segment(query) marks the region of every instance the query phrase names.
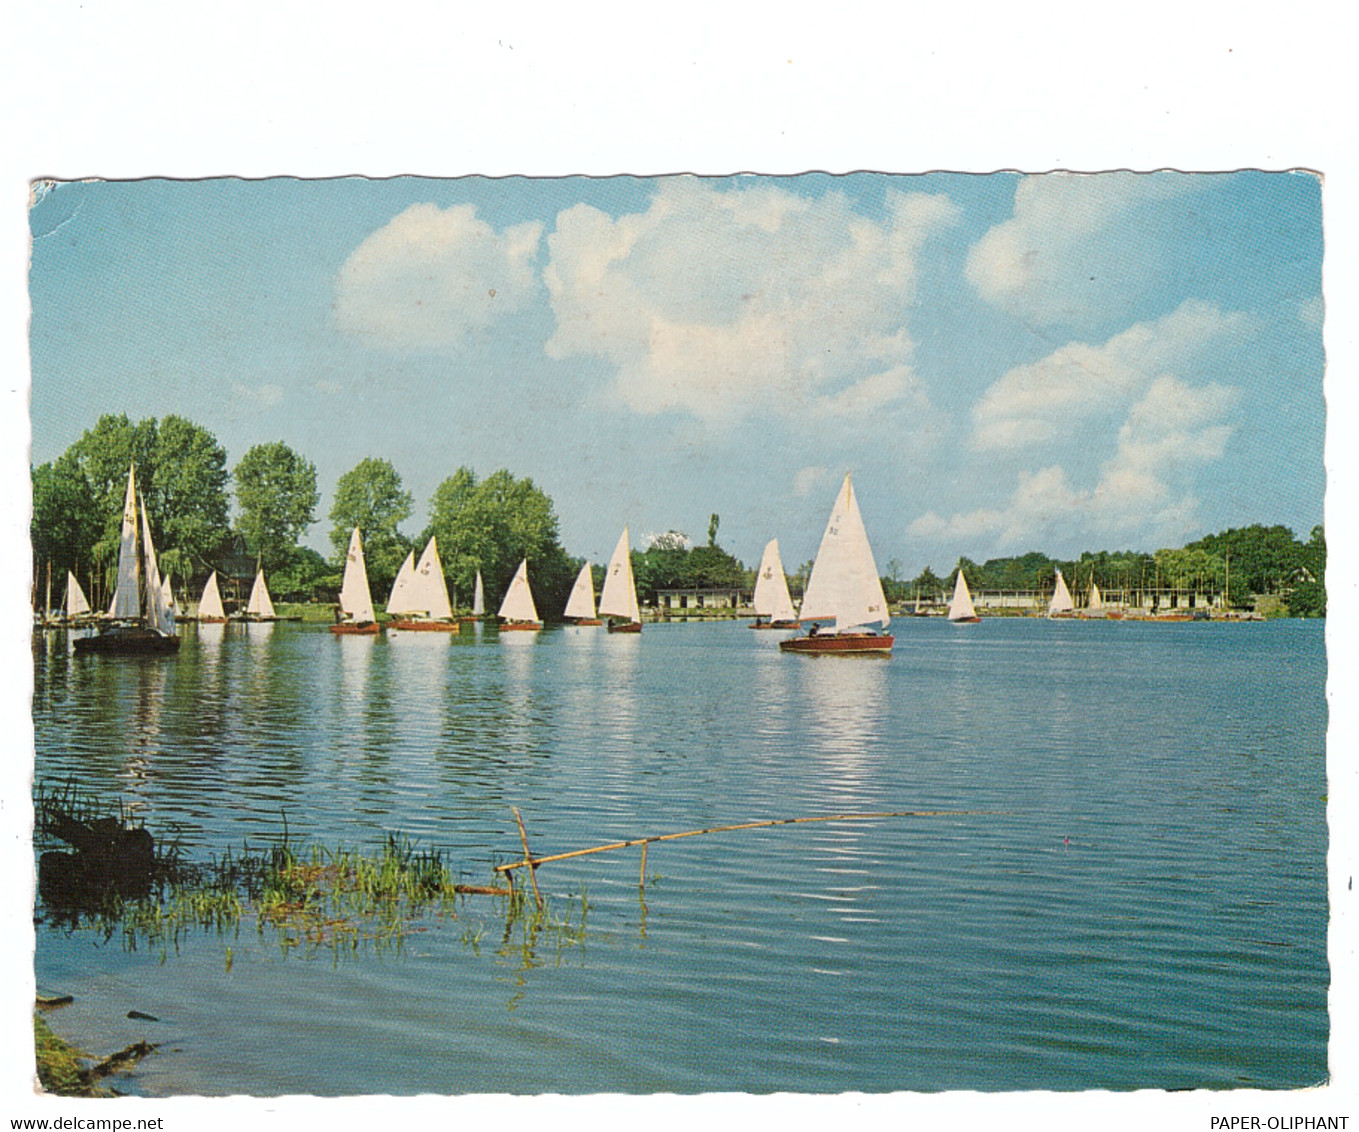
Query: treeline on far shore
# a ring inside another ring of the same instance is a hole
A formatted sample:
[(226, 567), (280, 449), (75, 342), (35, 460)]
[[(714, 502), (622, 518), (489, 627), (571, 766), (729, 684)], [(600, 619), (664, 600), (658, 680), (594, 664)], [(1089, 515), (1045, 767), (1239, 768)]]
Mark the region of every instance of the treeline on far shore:
[[(385, 596), (405, 555), (435, 536), (455, 605), (469, 606), (476, 572), (482, 573), (488, 606), (494, 609), (521, 559), (528, 559), (534, 596), (544, 613), (561, 609), (583, 561), (562, 547), (554, 501), (531, 481), (502, 468), (481, 478), (469, 467), (456, 468), (435, 490), (424, 527), (412, 534), (400, 529), (413, 515), (414, 500), (391, 461), (369, 456), (339, 478), (329, 515), (332, 553), (328, 558), (299, 543), (316, 521), (319, 501), (315, 464), (280, 441), (257, 444), (229, 469), (226, 450), (207, 429), (176, 415), (134, 422), (124, 415), (104, 415), (57, 459), (31, 469), (33, 504), (31, 534), (36, 579), (49, 574), (59, 595), (68, 570), (79, 579), (97, 608), (107, 601), (116, 564), (128, 466), (135, 463), (163, 573), (189, 598), (212, 570), (238, 575), (262, 566), (278, 600), (331, 602), (339, 588), (349, 532), (361, 528), (374, 598)], [(1325, 615), (1325, 538), (1320, 526), (1302, 543), (1287, 527), (1257, 525), (1205, 537), (1179, 549), (1090, 553), (1066, 562), (1036, 552), (977, 563), (963, 556), (944, 578), (928, 568), (909, 580), (895, 558), (885, 564), (884, 588), (890, 601), (935, 600), (949, 590), (960, 568), (973, 590), (1051, 592), (1059, 568), (1075, 593), (1088, 588), (1092, 577), (1103, 590), (1190, 589), (1224, 595), (1232, 606), (1248, 607), (1256, 594), (1278, 595), (1292, 615)], [(688, 588), (753, 589), (754, 572), (718, 545), (719, 515), (711, 515), (706, 542), (696, 544), (681, 532), (668, 531), (632, 557), (640, 601), (653, 605), (658, 590)], [(789, 575), (790, 591), (799, 596), (813, 565), (809, 560)], [(592, 564), (598, 590), (604, 564)]]

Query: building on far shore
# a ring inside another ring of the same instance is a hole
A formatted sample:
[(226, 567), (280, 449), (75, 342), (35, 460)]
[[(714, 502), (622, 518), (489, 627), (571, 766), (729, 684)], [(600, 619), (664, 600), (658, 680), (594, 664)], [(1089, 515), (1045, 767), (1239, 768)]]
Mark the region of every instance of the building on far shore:
[(656, 590), (656, 607), (662, 611), (675, 612), (699, 609), (736, 609), (748, 605), (749, 599), (738, 587), (694, 587), (690, 588), (660, 589)]

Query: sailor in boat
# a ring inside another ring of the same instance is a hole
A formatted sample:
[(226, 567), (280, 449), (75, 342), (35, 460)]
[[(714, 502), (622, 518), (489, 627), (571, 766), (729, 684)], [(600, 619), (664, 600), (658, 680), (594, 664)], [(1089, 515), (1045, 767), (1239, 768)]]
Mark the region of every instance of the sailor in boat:
[(808, 633), (808, 637), (814, 637), (818, 635), (820, 630), (820, 624), (814, 621)]

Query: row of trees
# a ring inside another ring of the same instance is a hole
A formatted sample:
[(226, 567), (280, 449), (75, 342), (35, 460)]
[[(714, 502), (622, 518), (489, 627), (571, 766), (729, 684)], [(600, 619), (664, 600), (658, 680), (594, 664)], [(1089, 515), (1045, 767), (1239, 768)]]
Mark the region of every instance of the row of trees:
[[(329, 560), (298, 543), (317, 518), (318, 492), (315, 466), (280, 441), (253, 446), (230, 471), (225, 450), (207, 430), (177, 415), (134, 423), (123, 415), (105, 415), (58, 459), (32, 469), (33, 513), (31, 532), (36, 565), (92, 582), (97, 603), (116, 560), (127, 468), (135, 462), (163, 570), (183, 587), (223, 562), (237, 537), (267, 572), (278, 595), (325, 600), (336, 592), (351, 530), (361, 528), (375, 597), (383, 597), (406, 554), (436, 535), (455, 601), (469, 604), (475, 573), (481, 570), (489, 603), (498, 602), (520, 560), (528, 559), (534, 592), (544, 612), (561, 608), (583, 561), (562, 548), (554, 502), (530, 480), (501, 469), (482, 479), (463, 466), (437, 486), (425, 528), (412, 539), (399, 529), (413, 515), (413, 498), (390, 461), (369, 457), (339, 478), (330, 514), (333, 557)], [(1256, 525), (1210, 535), (1179, 549), (1084, 553), (1076, 560), (1056, 560), (1038, 552), (977, 563), (964, 556), (944, 579), (928, 568), (912, 581), (902, 580), (900, 562), (889, 561), (884, 587), (891, 602), (948, 593), (960, 568), (974, 590), (1051, 590), (1059, 567), (1077, 593), (1095, 579), (1105, 590), (1191, 589), (1227, 593), (1234, 605), (1248, 604), (1253, 594), (1281, 594), (1296, 615), (1325, 615), (1325, 537), (1318, 526), (1304, 544), (1286, 527)], [(640, 599), (646, 605), (661, 588), (753, 587), (753, 574), (717, 543), (720, 516), (710, 517), (707, 545), (694, 546), (681, 532), (668, 531), (631, 556)], [(800, 593), (812, 566), (809, 561), (788, 579), (794, 595)], [(228, 486), (234, 487), (236, 518), (231, 522)], [(597, 589), (603, 569), (595, 566)]]
[(961, 568), (973, 590), (1050, 592), (1054, 588), (1056, 571), (1060, 569), (1073, 593), (1088, 589), (1092, 579), (1103, 589), (1136, 592), (1174, 590), (1224, 594), (1232, 606), (1250, 607), (1255, 595), (1280, 595), (1292, 616), (1325, 616), (1326, 604), (1324, 582), (1326, 559), (1324, 527), (1316, 526), (1305, 543), (1286, 527), (1256, 525), (1212, 534), (1178, 549), (1162, 549), (1152, 553), (1129, 551), (1086, 552), (1074, 560), (1056, 560), (1038, 552), (992, 559), (979, 564), (964, 556), (944, 579), (928, 568), (912, 581), (900, 581), (894, 562), (888, 564), (892, 577), (884, 580), (890, 601), (930, 599), (950, 591)]

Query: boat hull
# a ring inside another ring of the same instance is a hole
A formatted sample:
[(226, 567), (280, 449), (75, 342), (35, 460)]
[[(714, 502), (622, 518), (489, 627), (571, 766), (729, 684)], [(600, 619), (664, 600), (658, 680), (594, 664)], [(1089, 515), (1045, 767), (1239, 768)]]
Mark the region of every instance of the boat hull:
[(607, 627), (609, 633), (640, 633), (642, 627), (640, 622), (610, 622)]
[(148, 629), (111, 630), (91, 637), (76, 639), (73, 643), (74, 652), (101, 655), (164, 655), (177, 653), (181, 639), (177, 636), (167, 636)]
[(381, 632), (381, 627), (376, 621), (358, 624), (352, 624), (346, 623), (329, 626), (331, 632), (338, 635), (375, 635)]
[(604, 623), (601, 619), (593, 618), (581, 618), (575, 620), (574, 624), (578, 626), (600, 626)]
[(801, 628), (801, 622), (797, 620), (779, 620), (775, 621), (758, 621), (750, 624), (749, 628), (753, 629), (766, 630), (770, 629), (779, 630), (795, 630)]
[(504, 622), (499, 626), (500, 632), (513, 631), (536, 631), (541, 630), (542, 626), (540, 622), (515, 621), (517, 622)]
[(885, 655), (890, 653), (895, 639), (891, 635), (825, 633), (814, 636), (801, 636), (779, 641), (780, 650), (792, 652), (830, 655), (875, 654)]
[(969, 617), (949, 618), (949, 623), (957, 625), (976, 624), (980, 623), (981, 618), (978, 616)]
[(451, 621), (424, 620), (414, 619), (409, 620), (397, 618), (388, 623), (388, 628), (406, 631), (441, 632), (460, 633), (460, 623)]

